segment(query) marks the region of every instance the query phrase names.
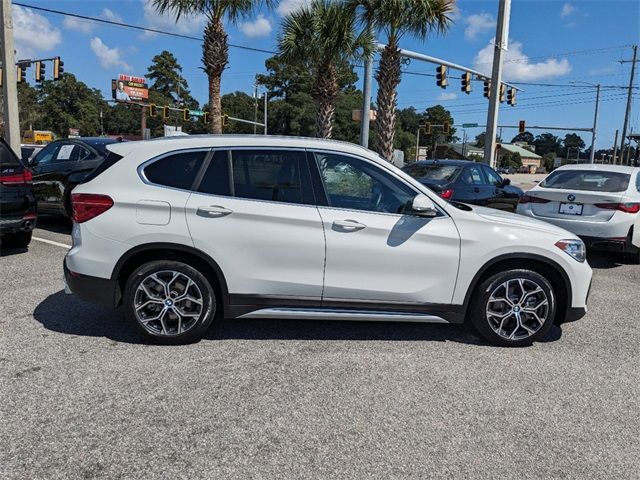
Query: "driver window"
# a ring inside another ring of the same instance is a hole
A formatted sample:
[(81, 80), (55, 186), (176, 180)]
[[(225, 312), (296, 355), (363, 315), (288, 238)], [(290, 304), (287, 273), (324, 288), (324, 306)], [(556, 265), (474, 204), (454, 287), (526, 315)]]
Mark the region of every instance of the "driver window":
[(315, 156), (329, 206), (333, 207), (387, 213), (402, 214), (410, 201), (415, 197), (416, 193), (411, 188), (389, 174), (381, 168), (362, 160), (347, 156), (323, 152), (315, 152)]

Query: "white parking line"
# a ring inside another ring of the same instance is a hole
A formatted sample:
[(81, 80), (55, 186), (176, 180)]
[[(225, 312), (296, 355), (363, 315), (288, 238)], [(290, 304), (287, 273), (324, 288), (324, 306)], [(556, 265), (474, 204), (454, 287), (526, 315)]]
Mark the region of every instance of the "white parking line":
[(38, 237), (33, 236), (32, 239), (38, 241), (49, 244), (68, 249), (72, 248), (71, 247), (71, 245), (69, 245), (61, 243), (46, 239)]

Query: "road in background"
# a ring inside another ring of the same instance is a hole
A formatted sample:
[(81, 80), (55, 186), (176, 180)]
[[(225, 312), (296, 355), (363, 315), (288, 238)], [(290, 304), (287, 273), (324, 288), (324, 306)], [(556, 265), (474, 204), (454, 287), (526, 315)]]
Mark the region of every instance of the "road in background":
[[(63, 293), (62, 266), (65, 248), (35, 240), (27, 252), (5, 251), (0, 260), (2, 287), (0, 330), (0, 478), (407, 478), (430, 477), (471, 478), (635, 478), (639, 469), (640, 393), (639, 267), (618, 263), (616, 258), (592, 257), (595, 273), (588, 315), (580, 321), (553, 328), (546, 340), (529, 348), (507, 349), (490, 346), (456, 326), (385, 323), (243, 320), (216, 322), (204, 340), (189, 346), (156, 346), (143, 343), (119, 312), (91, 305)], [(35, 237), (70, 245), (66, 228), (41, 221)]]

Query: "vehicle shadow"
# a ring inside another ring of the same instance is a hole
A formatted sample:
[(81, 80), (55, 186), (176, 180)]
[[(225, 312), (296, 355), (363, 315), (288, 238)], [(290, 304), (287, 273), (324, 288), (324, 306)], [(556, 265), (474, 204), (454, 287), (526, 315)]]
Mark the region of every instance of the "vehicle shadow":
[[(254, 319), (218, 319), (204, 336), (204, 340), (325, 340), (412, 341), (443, 342), (452, 342), (482, 346), (491, 346), (468, 331), (466, 327), (459, 325), (442, 325), (414, 323), (325, 321)], [(49, 330), (70, 335), (104, 337), (117, 342), (136, 344), (148, 344), (125, 319), (121, 311), (93, 305), (61, 291), (49, 296), (37, 306), (34, 312), (34, 318)], [(562, 337), (561, 327), (554, 326), (543, 342), (554, 342)]]
[(28, 252), (28, 247), (21, 247), (17, 248), (13, 247), (4, 247), (0, 242), (0, 257), (3, 257), (12, 255), (23, 254)]
[(51, 232), (56, 233), (67, 234), (71, 234), (71, 226), (69, 222), (63, 218), (49, 215), (39, 215), (37, 222), (37, 228)]
[(627, 264), (621, 254), (615, 253), (594, 252), (590, 252), (587, 256), (588, 264), (594, 269), (610, 269), (619, 267)]

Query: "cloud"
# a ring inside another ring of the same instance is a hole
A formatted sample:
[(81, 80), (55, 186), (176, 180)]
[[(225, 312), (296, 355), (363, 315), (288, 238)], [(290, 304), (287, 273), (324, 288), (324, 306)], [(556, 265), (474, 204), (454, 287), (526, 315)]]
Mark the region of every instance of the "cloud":
[(36, 13), (31, 9), (13, 5), (12, 10), (13, 30), (14, 34), (15, 48), (17, 52), (16, 59), (30, 58), (35, 56), (36, 53), (54, 50), (57, 45), (61, 43), (62, 37), (60, 30), (56, 28), (43, 16)]
[(272, 30), (272, 27), (270, 21), (262, 15), (258, 15), (254, 22), (244, 22), (239, 25), (239, 28), (242, 33), (248, 37), (252, 38), (257, 37), (268, 37)]
[[(167, 12), (161, 15), (155, 8), (150, 0), (143, 0), (143, 15), (147, 27), (160, 30), (168, 30), (175, 33), (184, 34), (189, 34), (202, 33), (204, 21), (206, 17), (202, 14), (192, 15), (181, 15), (179, 20), (176, 23), (176, 16), (171, 12)], [(150, 32), (146, 32), (140, 37), (145, 38), (152, 38), (156, 35)]]
[(465, 36), (468, 40), (475, 40), (480, 35), (494, 30), (496, 26), (496, 20), (491, 14), (485, 12), (478, 14), (473, 14), (463, 20), (467, 25), (464, 32)]
[(108, 8), (103, 8), (102, 12), (100, 16), (104, 19), (111, 21), (118, 22), (122, 22), (122, 17), (117, 14)]
[(285, 16), (293, 12), (298, 9), (311, 3), (311, 0), (281, 0), (276, 10), (279, 15)]
[(90, 47), (97, 57), (100, 63), (103, 68), (111, 68), (120, 67), (126, 70), (130, 70), (131, 67), (121, 58), (121, 54), (119, 48), (110, 48), (106, 45), (103, 42), (99, 37), (93, 37), (90, 42)]
[(87, 34), (92, 32), (95, 26), (96, 26), (95, 22), (74, 17), (66, 16), (63, 22), (64, 27), (70, 30), (76, 31)]
[(565, 3), (562, 8), (562, 9), (560, 13), (560, 17), (565, 17), (570, 16), (577, 12), (578, 9), (576, 7), (569, 3)]
[(457, 94), (456, 94), (452, 92), (443, 92), (438, 96), (437, 100), (448, 101), (457, 99)]
[[(571, 70), (571, 66), (569, 62), (566, 58), (558, 60), (554, 58), (550, 58), (542, 62), (535, 63), (531, 63), (527, 55), (523, 53), (523, 46), (521, 42), (512, 41), (509, 46), (509, 49), (503, 53), (503, 79), (506, 81), (529, 81), (562, 76), (568, 74)], [(479, 51), (474, 60), (474, 67), (478, 70), (488, 75), (491, 75), (495, 38), (489, 44)]]

